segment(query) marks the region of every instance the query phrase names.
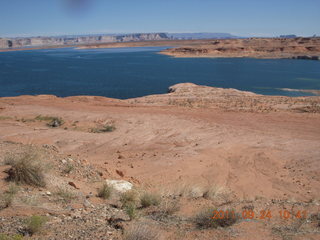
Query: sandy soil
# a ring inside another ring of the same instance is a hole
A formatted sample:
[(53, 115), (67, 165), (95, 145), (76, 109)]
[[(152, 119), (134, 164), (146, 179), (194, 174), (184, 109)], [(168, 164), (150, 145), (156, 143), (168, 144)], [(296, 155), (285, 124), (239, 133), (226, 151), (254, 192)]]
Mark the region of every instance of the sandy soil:
[[(169, 193), (185, 186), (203, 189), (214, 185), (229, 192), (231, 200), (236, 208), (251, 203), (258, 209), (273, 209), (276, 213), (289, 203), (314, 213), (318, 213), (320, 196), (320, 97), (304, 97), (296, 98), (263, 96), (231, 89), (222, 89), (186, 84), (172, 86), (170, 94), (149, 96), (135, 99), (121, 100), (86, 96), (59, 98), (52, 96), (24, 96), (0, 99), (0, 132), (1, 152), (5, 153), (13, 147), (9, 144), (34, 144), (38, 146), (52, 146), (61, 155), (79, 159), (99, 170), (102, 179), (123, 179), (145, 188)], [(282, 234), (288, 234), (295, 239), (300, 239), (301, 235), (286, 230), (279, 235), (274, 233), (274, 226), (278, 226), (280, 220), (271, 219), (268, 224), (262, 221), (240, 223), (231, 230), (190, 231), (184, 232), (183, 239), (210, 239), (217, 234), (224, 239), (282, 239)], [(201, 207), (212, 203), (197, 199), (183, 201), (180, 215), (190, 216)], [(55, 129), (47, 127), (44, 122), (34, 120), (37, 115), (61, 117), (65, 122), (63, 126)], [(116, 127), (115, 131), (107, 133), (92, 133), (89, 129), (111, 123)], [(75, 177), (73, 181), (87, 194), (91, 191), (88, 183)], [(305, 231), (303, 236), (312, 239), (319, 237), (317, 228), (310, 231)], [(172, 225), (161, 228), (177, 237), (177, 228)], [(0, 212), (0, 216), (8, 214)], [(7, 186), (4, 181), (1, 186)]]

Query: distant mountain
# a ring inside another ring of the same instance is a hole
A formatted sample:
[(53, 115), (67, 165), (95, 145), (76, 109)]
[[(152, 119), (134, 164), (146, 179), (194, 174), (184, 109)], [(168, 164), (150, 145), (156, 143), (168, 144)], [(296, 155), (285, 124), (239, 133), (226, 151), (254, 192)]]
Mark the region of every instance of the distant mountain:
[(167, 33), (167, 36), (171, 38), (172, 39), (227, 39), (238, 38), (242, 38), (228, 33)]

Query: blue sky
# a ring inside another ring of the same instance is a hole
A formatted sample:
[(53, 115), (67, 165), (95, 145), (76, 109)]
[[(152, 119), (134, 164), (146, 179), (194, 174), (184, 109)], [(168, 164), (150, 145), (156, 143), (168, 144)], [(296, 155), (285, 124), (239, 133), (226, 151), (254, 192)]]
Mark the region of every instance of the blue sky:
[(309, 36), (315, 34), (320, 35), (320, 0), (0, 0), (0, 37), (25, 36), (106, 33), (160, 32), (224, 32), (242, 36), (276, 36), (282, 34), (295, 34), (303, 36)]

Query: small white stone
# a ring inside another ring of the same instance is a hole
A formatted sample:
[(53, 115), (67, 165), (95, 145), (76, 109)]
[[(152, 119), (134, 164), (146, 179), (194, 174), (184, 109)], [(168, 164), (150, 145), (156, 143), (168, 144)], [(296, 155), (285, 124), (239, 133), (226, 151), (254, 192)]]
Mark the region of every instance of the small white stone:
[(46, 195), (51, 196), (52, 195), (50, 191), (48, 191), (47, 190)]
[(121, 193), (126, 192), (132, 189), (133, 188), (133, 184), (127, 181), (121, 180), (106, 180), (106, 183), (114, 188), (116, 191), (121, 192)]

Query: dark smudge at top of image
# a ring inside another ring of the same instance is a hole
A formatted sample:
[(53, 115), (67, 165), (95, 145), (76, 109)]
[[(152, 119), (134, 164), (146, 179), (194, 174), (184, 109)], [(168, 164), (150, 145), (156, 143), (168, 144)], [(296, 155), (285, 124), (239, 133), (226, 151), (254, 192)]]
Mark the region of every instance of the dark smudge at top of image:
[(82, 14), (89, 10), (94, 4), (97, 1), (95, 0), (63, 0), (63, 3), (66, 8), (67, 11), (72, 14)]

